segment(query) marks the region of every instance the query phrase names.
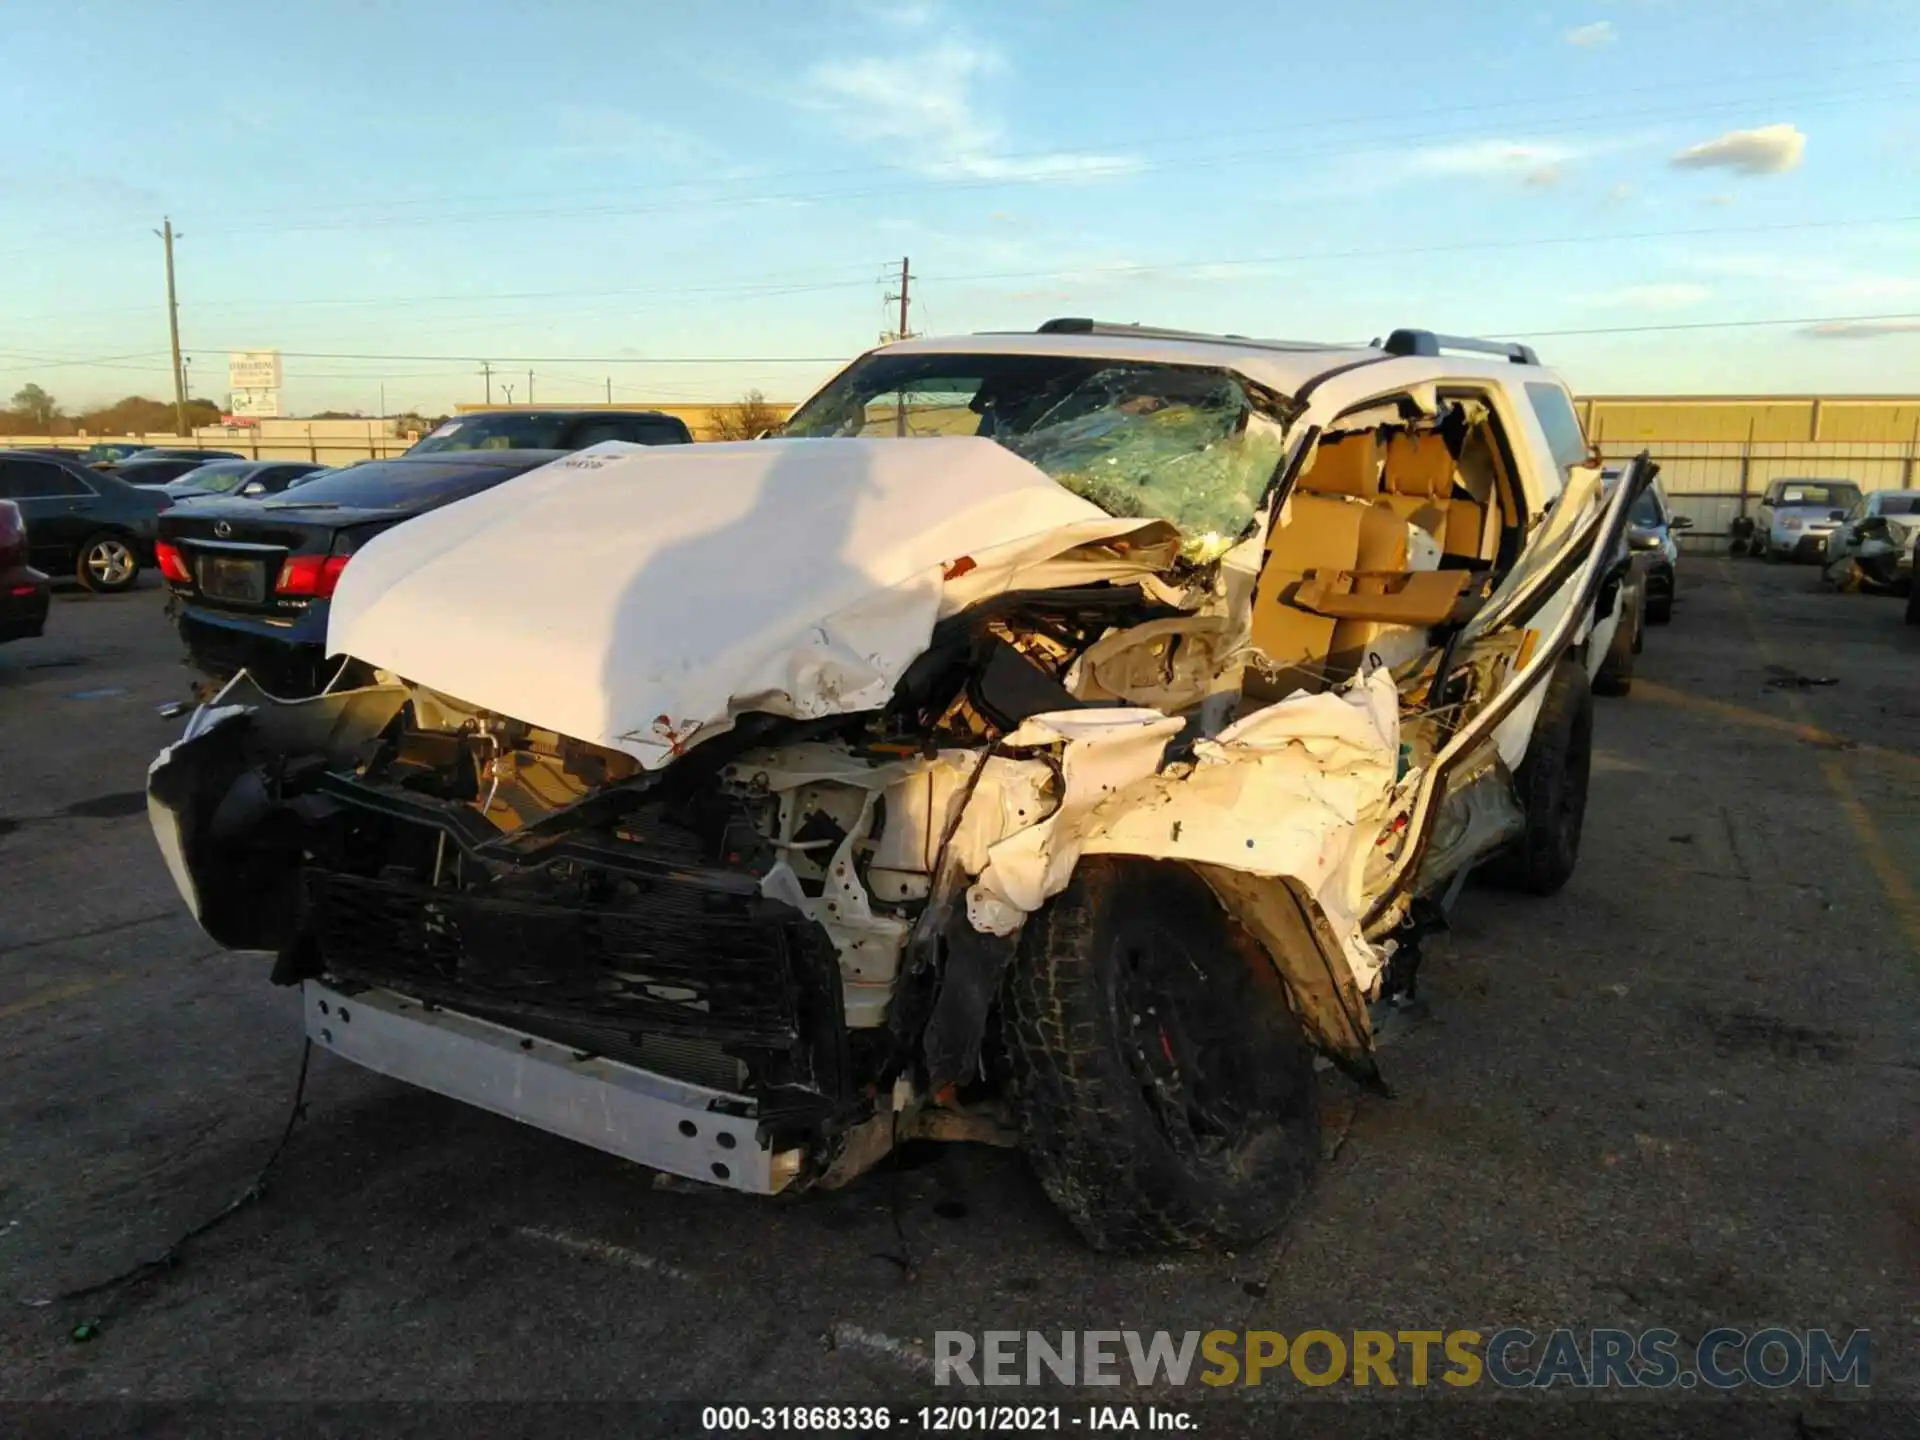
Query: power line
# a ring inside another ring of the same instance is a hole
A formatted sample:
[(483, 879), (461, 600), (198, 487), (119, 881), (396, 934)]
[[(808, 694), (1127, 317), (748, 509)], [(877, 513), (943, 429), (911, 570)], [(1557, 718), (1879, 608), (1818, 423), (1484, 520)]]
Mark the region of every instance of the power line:
[[(399, 308), (446, 303), (484, 303), (571, 298), (605, 298), (696, 295), (727, 296), (758, 300), (785, 295), (867, 287), (871, 279), (818, 281), (803, 281), (789, 278), (737, 284), (660, 285), (636, 288), (611, 288), (425, 295), (320, 297), (300, 299), (262, 298), (198, 302), (195, 311), (234, 310), (272, 306), (296, 307), (373, 306)], [(12, 323), (30, 323), (43, 320), (64, 320), (147, 311), (150, 306), (128, 305), (81, 311), (62, 311), (12, 318)], [(844, 274), (846, 266), (827, 273)]]
[[(1101, 264), (912, 277), (918, 280), (951, 285), (999, 280), (1154, 274), (1311, 261), (1334, 261), (1565, 245), (1605, 244), (1632, 241), (1855, 229), (1920, 223), (1920, 213), (1894, 216), (1693, 227), (1627, 232), (1584, 231), (1563, 235), (1443, 242), (1429, 245), (1364, 247), (1270, 253), (1263, 255), (1105, 265)], [(609, 298), (632, 294), (680, 295), (718, 292), (724, 287), (650, 287), (645, 290), (593, 290), (522, 292), (509, 296), (431, 297), (448, 301), (577, 297)], [(350, 299), (342, 297), (323, 301), (277, 301), (228, 302), (266, 307), (278, 304), (406, 304), (407, 297)], [(795, 293), (867, 287), (874, 282), (870, 278), (767, 293)], [(65, 314), (18, 318), (12, 323), (23, 324), (35, 320), (76, 318), (80, 314), (109, 312), (69, 312)], [(497, 323), (496, 318), (475, 316), (484, 323)], [(587, 313), (604, 314), (599, 308)]]
[[(1672, 322), (1628, 326), (1582, 327), (1527, 331), (1490, 328), (1476, 332), (1491, 337), (1521, 339), (1745, 329), (1802, 325), (1851, 324), (1920, 319), (1920, 312), (1881, 312), (1866, 314), (1802, 316), (1735, 320)], [(725, 364), (744, 365), (843, 364), (849, 357), (843, 354), (830, 356), (700, 356), (694, 357), (502, 356), (522, 364)], [(377, 362), (390, 360), (471, 364), (469, 355), (394, 355), (347, 352), (282, 352), (283, 357)], [(131, 366), (100, 360), (25, 356), (16, 352), (0, 352), (0, 359), (11, 365), (66, 366), (167, 372), (167, 365)], [(302, 372), (301, 379), (434, 378), (471, 373), (466, 371), (435, 371), (370, 377), (362, 373)], [(605, 382), (576, 376), (554, 376), (572, 383), (597, 387)], [(613, 388), (641, 394), (640, 387), (618, 385)]]
[[(1729, 329), (1806, 324), (1855, 323), (1916, 318), (1906, 312), (1671, 323), (1624, 327), (1606, 327), (1527, 332), (1481, 332), (1523, 338), (1619, 333), (1648, 333), (1700, 329)], [(850, 357), (843, 355), (826, 356), (732, 356), (658, 357), (546, 356), (502, 355), (521, 364), (842, 364)], [(368, 355), (338, 352), (283, 352), (288, 357), (372, 360), (395, 359), (456, 362), (466, 357), (455, 355), (422, 355), (408, 356)]]
[(1487, 332), (1491, 337), (1524, 339), (1690, 331), (1695, 330), (1723, 330), (1801, 325), (1864, 323), (1920, 319), (1920, 313), (1883, 313), (1866, 315), (1797, 317), (1730, 321), (1684, 322), (1628, 326), (1590, 327), (1534, 331)]
[[(285, 350), (277, 352), (287, 358), (302, 358), (377, 361), (493, 363), (510, 360), (518, 364), (695, 365), (804, 364), (843, 363), (848, 357), (844, 354), (825, 356), (547, 356), (491, 351), (494, 361), (473, 362), (471, 357), (485, 347), (478, 347), (465, 354), (379, 354), (355, 352), (312, 352)], [(203, 348), (215, 351), (229, 347), (207, 346)]]
[(1065, 276), (1175, 273), (1184, 270), (1235, 268), (1292, 262), (1404, 257), (1414, 255), (1485, 250), (1523, 249), (1538, 246), (1604, 244), (1628, 241), (1853, 228), (1920, 223), (1920, 214), (1852, 220), (1779, 222), (1742, 226), (1723, 226), (1608, 233), (1585, 231), (1566, 235), (1510, 238), (1440, 243), (1430, 245), (1357, 248), (1277, 253), (1260, 256), (1204, 260), (994, 272), (924, 277), (947, 285), (989, 280), (1055, 278)]

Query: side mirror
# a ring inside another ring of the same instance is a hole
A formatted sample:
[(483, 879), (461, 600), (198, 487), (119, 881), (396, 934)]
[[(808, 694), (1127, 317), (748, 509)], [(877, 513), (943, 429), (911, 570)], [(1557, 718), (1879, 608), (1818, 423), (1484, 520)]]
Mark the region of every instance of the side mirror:
[(240, 488), (239, 495), (243, 498), (255, 497), (267, 493), (267, 487), (259, 481), (252, 481)]
[(1690, 517), (1683, 515), (1675, 515), (1670, 518), (1670, 528), (1677, 531), (1691, 529), (1695, 524)]

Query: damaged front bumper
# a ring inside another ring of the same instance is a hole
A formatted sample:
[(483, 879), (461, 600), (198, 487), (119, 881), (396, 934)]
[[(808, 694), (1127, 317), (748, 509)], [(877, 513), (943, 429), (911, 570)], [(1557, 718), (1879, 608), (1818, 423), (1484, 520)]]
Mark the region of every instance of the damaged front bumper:
[(667, 1173), (754, 1194), (776, 1194), (798, 1178), (804, 1156), (799, 1148), (778, 1150), (753, 1098), (678, 1080), (499, 1024), (425, 1004), (395, 991), (372, 987), (351, 993), (312, 979), (302, 982), (306, 1032), (314, 1043), (368, 1069)]

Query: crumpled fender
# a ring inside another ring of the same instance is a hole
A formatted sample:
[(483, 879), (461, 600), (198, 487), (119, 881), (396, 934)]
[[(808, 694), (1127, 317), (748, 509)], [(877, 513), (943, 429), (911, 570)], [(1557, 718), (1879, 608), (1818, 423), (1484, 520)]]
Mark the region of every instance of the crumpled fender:
[(243, 671), (215, 699), (192, 714), (180, 740), (163, 749), (149, 767), (147, 793), (149, 822), (169, 872), (184, 902), (208, 936), (228, 949), (278, 951), (292, 933), (297, 915), (301, 817), (288, 810), (273, 768), (265, 764), (312, 754), (336, 763), (352, 761), (386, 726), (408, 698), (404, 686), (380, 685), (284, 702), (262, 692)]
[(1182, 723), (1152, 710), (1099, 710), (1034, 716), (1006, 740), (1008, 749), (1058, 745), (1063, 791), (1058, 808), (1043, 821), (998, 842), (968, 896), (968, 918), (980, 932), (1007, 935), (1067, 884), (1084, 854), (1122, 854), (1188, 864), (1204, 877), (1225, 908), (1260, 941), (1287, 983), (1309, 1033), (1325, 1052), (1357, 1071), (1371, 1072), (1372, 1038), (1364, 997), (1376, 989), (1384, 957), (1359, 931), (1366, 865), (1394, 798), (1399, 745), (1397, 693), (1390, 673), (1378, 668), (1343, 691), (1292, 696), (1240, 720), (1210, 740), (1195, 742), (1193, 760), (1159, 769), (1166, 744)]

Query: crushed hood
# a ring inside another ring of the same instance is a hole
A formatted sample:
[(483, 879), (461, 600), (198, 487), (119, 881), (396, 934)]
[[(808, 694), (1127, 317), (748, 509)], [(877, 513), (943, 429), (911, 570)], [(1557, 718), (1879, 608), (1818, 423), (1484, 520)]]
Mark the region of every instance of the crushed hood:
[(328, 647), (474, 705), (633, 755), (654, 768), (751, 710), (806, 718), (882, 707), (942, 616), (1006, 589), (1146, 578), (1171, 561), (1178, 538), (1165, 523), (1113, 518), (983, 437), (781, 440), (679, 447), (599, 446), (380, 534), (344, 570), (329, 613)]

